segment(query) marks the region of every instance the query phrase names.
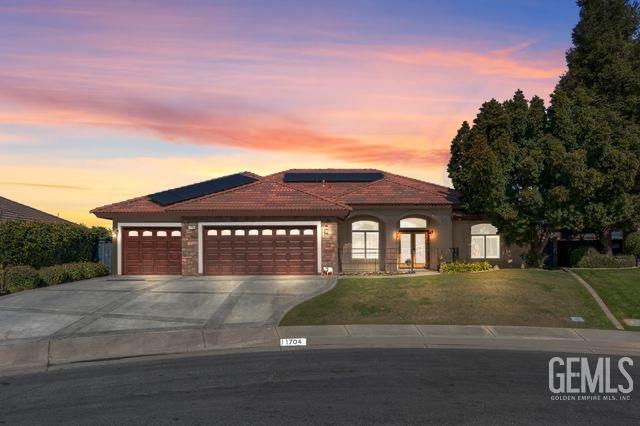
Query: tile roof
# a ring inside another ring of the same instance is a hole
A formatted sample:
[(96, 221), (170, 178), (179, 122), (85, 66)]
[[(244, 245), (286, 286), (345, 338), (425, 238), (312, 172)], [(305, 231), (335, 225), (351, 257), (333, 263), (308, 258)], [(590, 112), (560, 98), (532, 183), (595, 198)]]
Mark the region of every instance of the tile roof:
[[(351, 209), (350, 205), (374, 204), (385, 205), (457, 205), (457, 193), (450, 188), (374, 169), (291, 169), (263, 177), (251, 174), (260, 180), (243, 186), (162, 207), (152, 202), (148, 195), (94, 209), (93, 213), (101, 217), (111, 217), (118, 214), (159, 214), (233, 216), (282, 215), (286, 216), (323, 215), (346, 216)], [(384, 178), (371, 182), (283, 183), (283, 175), (288, 172), (381, 172)]]
[(72, 223), (61, 218), (25, 205), (0, 196), (0, 220), (27, 220), (58, 223)]
[(299, 212), (313, 211), (315, 212), (326, 211), (331, 213), (340, 212), (346, 215), (351, 208), (343, 204), (278, 182), (265, 180), (257, 182), (220, 193), (213, 194), (167, 207), (167, 212), (226, 212), (233, 213), (239, 211), (247, 212), (258, 211), (262, 212), (269, 211), (278, 211), (285, 214), (292, 211)]

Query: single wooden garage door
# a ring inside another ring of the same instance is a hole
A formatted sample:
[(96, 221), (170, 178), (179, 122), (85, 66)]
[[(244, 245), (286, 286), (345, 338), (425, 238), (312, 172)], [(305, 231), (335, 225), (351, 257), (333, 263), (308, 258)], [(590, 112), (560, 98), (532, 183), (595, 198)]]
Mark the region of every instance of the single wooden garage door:
[(315, 226), (301, 227), (217, 227), (205, 228), (203, 233), (204, 243), (204, 275), (286, 275), (317, 274), (317, 234)]
[(182, 271), (182, 253), (181, 232), (180, 228), (164, 228), (139, 227), (135, 228), (123, 228), (123, 274), (128, 275), (180, 275)]

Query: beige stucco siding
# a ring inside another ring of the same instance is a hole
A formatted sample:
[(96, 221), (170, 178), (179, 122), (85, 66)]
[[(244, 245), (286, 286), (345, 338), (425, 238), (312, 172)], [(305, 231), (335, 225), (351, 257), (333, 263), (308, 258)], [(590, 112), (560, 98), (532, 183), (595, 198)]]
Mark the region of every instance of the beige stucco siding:
[[(487, 220), (453, 220), (453, 238), (452, 247), (457, 247), (459, 252), (459, 259), (466, 261), (478, 261), (482, 259), (471, 259), (471, 227), (476, 224), (489, 223)], [(508, 246), (501, 235), (500, 240), (500, 259), (487, 259), (491, 264), (499, 266), (503, 268), (510, 267), (521, 267), (523, 261), (522, 254), (526, 252), (526, 248), (514, 245)]]

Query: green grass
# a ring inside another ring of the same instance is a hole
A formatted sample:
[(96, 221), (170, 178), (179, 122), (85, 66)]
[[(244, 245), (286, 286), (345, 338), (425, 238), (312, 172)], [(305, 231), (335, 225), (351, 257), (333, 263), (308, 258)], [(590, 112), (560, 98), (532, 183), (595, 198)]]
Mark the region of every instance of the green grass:
[[(383, 323), (517, 325), (528, 326), (612, 328), (610, 323), (585, 289), (567, 273), (559, 271), (527, 270), (501, 270), (477, 273), (447, 274), (415, 277), (381, 278), (341, 278), (334, 289), (297, 306), (283, 318), (281, 325), (368, 324)], [(585, 318), (585, 324), (571, 322), (569, 316), (581, 316)]]
[(626, 328), (638, 330), (640, 327), (631, 327), (624, 324), (623, 320), (628, 318), (635, 319), (640, 319), (640, 269), (604, 269), (600, 270), (594, 269), (576, 269), (574, 271), (589, 283), (596, 291), (604, 301), (612, 312)]

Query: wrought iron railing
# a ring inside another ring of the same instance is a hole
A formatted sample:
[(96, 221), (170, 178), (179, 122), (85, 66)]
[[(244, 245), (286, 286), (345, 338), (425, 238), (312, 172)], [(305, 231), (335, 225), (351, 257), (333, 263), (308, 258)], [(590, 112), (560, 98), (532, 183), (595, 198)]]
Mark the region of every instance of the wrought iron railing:
[(460, 259), (460, 250), (456, 248), (450, 248), (442, 250), (437, 248), (419, 248), (411, 250), (401, 250), (399, 246), (382, 249), (360, 248), (353, 248), (351, 244), (345, 244), (339, 249), (340, 273), (351, 274), (389, 272), (413, 272), (417, 270), (432, 269), (437, 270), (441, 263), (454, 261)]

